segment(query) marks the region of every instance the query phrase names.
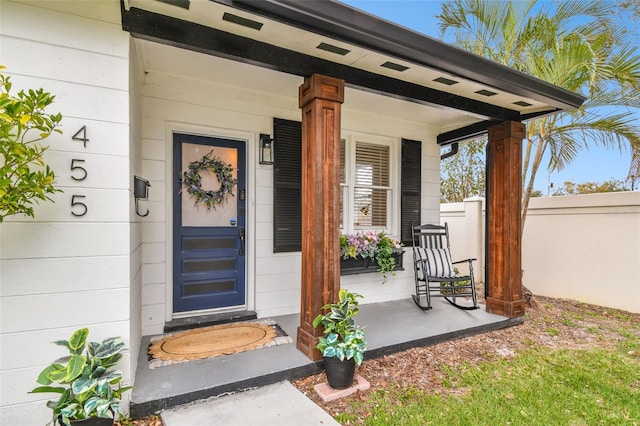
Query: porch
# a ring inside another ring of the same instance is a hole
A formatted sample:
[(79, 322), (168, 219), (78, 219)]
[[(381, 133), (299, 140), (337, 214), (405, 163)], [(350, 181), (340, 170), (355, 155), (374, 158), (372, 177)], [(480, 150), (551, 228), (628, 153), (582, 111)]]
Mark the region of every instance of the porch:
[[(139, 357), (134, 390), (130, 407), (132, 417), (139, 418), (171, 407), (222, 394), (263, 386), (285, 380), (292, 380), (322, 371), (321, 362), (314, 362), (296, 348), (295, 343), (286, 344), (203, 360), (194, 361), (150, 369), (146, 352), (151, 336), (145, 336), (142, 340), (142, 348)], [(422, 311), (416, 307), (411, 298), (392, 301), (362, 305), (357, 322), (365, 327), (368, 344), (365, 360), (405, 350), (414, 347), (425, 346), (521, 324), (523, 317), (509, 319), (486, 312), (483, 305), (479, 310), (463, 311), (453, 307), (443, 300), (435, 300), (431, 311)], [(284, 331), (295, 340), (296, 332), (300, 319), (298, 314), (272, 317)]]

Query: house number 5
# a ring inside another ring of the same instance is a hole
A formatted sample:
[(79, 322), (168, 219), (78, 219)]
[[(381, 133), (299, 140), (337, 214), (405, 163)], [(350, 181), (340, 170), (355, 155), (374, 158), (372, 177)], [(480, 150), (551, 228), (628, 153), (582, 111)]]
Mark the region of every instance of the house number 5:
[(77, 164), (80, 163), (84, 163), (85, 161), (86, 160), (78, 159), (72, 159), (71, 161), (71, 165), (70, 169), (72, 173), (71, 178), (76, 181), (81, 181), (87, 178), (87, 170), (82, 166)]
[(87, 196), (81, 195), (73, 195), (71, 201), (71, 214), (78, 217), (83, 216), (87, 213), (88, 209), (87, 205), (81, 201), (77, 201), (77, 199), (82, 199), (86, 197)]

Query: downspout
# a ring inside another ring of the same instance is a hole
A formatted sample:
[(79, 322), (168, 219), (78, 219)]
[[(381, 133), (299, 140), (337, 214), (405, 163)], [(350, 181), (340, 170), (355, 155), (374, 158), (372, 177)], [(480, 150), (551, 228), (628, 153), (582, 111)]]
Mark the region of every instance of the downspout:
[(441, 158), (441, 161), (453, 156), (457, 154), (459, 149), (459, 145), (458, 142), (455, 142), (451, 144), (451, 149), (447, 152), (441, 155), (440, 160)]

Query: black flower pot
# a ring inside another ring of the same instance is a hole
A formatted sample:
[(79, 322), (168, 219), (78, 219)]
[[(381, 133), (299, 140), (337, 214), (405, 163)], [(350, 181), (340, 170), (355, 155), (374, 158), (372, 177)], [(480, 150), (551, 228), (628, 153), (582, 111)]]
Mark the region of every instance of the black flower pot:
[(335, 389), (344, 389), (349, 387), (352, 385), (355, 371), (355, 361), (353, 358), (348, 360), (346, 359), (342, 361), (335, 357), (324, 357), (324, 366), (329, 386)]

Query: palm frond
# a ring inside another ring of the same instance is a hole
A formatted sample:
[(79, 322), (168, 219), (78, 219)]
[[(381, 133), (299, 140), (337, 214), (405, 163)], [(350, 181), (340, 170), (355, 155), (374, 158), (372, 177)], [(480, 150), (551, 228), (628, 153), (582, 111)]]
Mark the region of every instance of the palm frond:
[(638, 89), (640, 89), (640, 55), (637, 48), (628, 46), (612, 54), (605, 65), (602, 67), (607, 73), (608, 78), (617, 82), (622, 85), (629, 85)]
[(611, 113), (603, 116), (597, 116), (592, 114), (588, 114), (556, 128), (554, 133), (566, 134), (571, 136), (576, 139), (580, 140), (584, 147), (588, 149), (591, 144), (598, 144), (610, 148), (615, 148), (621, 151), (621, 152), (629, 148), (633, 149), (640, 148), (640, 128), (636, 125), (637, 121), (631, 113)]
[(632, 88), (611, 88), (608, 90), (601, 90), (596, 92), (585, 101), (580, 109), (591, 110), (602, 107), (615, 107), (640, 108), (640, 89)]
[(559, 21), (571, 20), (577, 16), (590, 16), (596, 18), (605, 18), (610, 17), (611, 11), (616, 5), (615, 1), (607, 0), (594, 0), (590, 1), (578, 0), (565, 0), (556, 2), (557, 9), (552, 19)]
[(550, 156), (548, 167), (548, 171), (561, 170), (574, 161), (578, 156), (581, 146), (580, 142), (571, 137), (567, 134), (562, 132), (555, 132), (548, 137)]

